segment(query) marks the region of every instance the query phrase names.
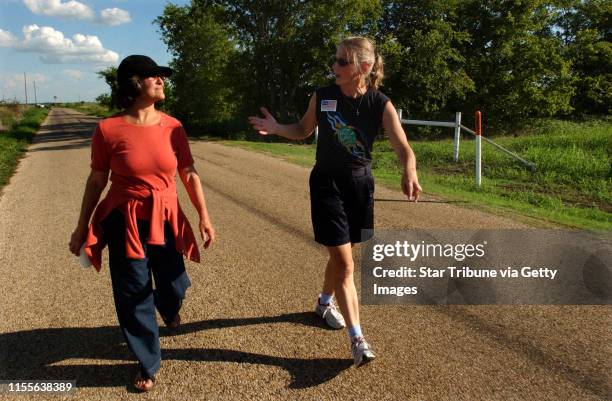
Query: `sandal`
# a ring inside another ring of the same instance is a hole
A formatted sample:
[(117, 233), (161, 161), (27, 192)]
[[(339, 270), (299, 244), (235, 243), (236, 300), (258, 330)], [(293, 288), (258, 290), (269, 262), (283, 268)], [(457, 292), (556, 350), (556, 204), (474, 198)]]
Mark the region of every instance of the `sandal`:
[(155, 377), (150, 377), (144, 378), (141, 372), (138, 372), (134, 380), (134, 381), (133, 385), (136, 390), (140, 392), (148, 392), (152, 390), (155, 384)]

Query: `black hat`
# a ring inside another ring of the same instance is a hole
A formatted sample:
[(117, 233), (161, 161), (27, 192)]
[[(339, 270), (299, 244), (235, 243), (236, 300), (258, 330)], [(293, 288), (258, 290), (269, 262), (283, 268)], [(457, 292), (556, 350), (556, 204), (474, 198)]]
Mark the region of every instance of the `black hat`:
[(117, 77), (118, 81), (126, 80), (135, 75), (137, 75), (143, 78), (153, 76), (160, 76), (167, 77), (171, 75), (173, 71), (171, 68), (157, 65), (150, 57), (142, 55), (130, 55), (122, 60), (117, 69)]

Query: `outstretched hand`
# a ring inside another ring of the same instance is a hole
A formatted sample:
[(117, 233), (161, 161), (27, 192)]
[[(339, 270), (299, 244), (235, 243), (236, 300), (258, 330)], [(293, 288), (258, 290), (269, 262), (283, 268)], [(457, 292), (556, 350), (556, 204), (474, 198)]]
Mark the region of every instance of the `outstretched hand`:
[(260, 107), (260, 112), (264, 115), (264, 119), (256, 116), (250, 116), (248, 119), (249, 122), (255, 130), (257, 130), (259, 134), (264, 135), (274, 134), (278, 125), (277, 121), (268, 110), (264, 107)]

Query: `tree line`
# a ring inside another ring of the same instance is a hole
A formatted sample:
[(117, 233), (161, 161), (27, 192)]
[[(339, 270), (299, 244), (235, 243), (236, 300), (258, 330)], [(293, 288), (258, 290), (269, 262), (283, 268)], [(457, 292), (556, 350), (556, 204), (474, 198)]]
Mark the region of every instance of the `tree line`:
[(175, 72), (171, 79), (171, 94), (165, 107), (188, 125), (221, 133), (244, 129), (245, 116), (256, 113), (260, 105), (265, 105), (282, 121), (296, 120), (303, 113), (315, 88), (330, 83), (330, 59), (339, 40), (348, 35), (364, 35), (374, 39), (385, 61), (385, 78), (381, 89), (412, 118), (451, 118), (456, 110), (471, 114), (481, 109), (491, 130), (518, 126), (533, 117), (574, 117), (608, 114), (612, 103), (612, 2), (605, 0), (405, 0), (338, 0), (331, 2), (311, 0), (193, 0), (186, 7), (168, 4), (155, 22), (173, 57), (171, 65)]

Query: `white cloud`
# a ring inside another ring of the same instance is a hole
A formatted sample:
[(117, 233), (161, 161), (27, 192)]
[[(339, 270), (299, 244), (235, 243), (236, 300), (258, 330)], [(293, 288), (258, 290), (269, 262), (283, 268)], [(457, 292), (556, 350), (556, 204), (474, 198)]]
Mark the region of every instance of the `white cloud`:
[(97, 36), (78, 34), (73, 35), (71, 39), (65, 38), (62, 32), (58, 31), (51, 27), (32, 25), (28, 25), (23, 27), (23, 33), (24, 37), (22, 41), (15, 39), (11, 45), (6, 47), (12, 47), (19, 51), (38, 53), (40, 58), (44, 63), (55, 64), (78, 63), (107, 64), (113, 64), (118, 61), (119, 55), (115, 52), (105, 49)]
[[(0, 80), (0, 86), (3, 92), (9, 92), (17, 90), (23, 92), (24, 88), (24, 77), (23, 73), (13, 73), (11, 74), (3, 74)], [(44, 74), (38, 73), (26, 73), (27, 79), (28, 92), (33, 91), (33, 82), (36, 82), (37, 88), (39, 88), (41, 84), (49, 81), (48, 77)]]
[(63, 72), (65, 75), (74, 80), (82, 80), (83, 76), (83, 72), (79, 70), (71, 69), (67, 69), (63, 70)]
[(69, 20), (83, 20), (95, 22), (106, 25), (114, 26), (131, 22), (131, 18), (128, 11), (114, 7), (105, 9), (101, 11), (99, 17), (95, 17), (95, 14), (92, 8), (85, 4), (75, 0), (71, 0), (63, 3), (62, 0), (23, 0), (24, 3), (34, 14), (43, 15)]
[(101, 11), (100, 15), (99, 22), (106, 25), (114, 26), (122, 24), (131, 22), (131, 18), (129, 12), (125, 10), (117, 8), (108, 8)]
[(20, 85), (23, 89), (23, 78), (24, 80), (23, 74), (3, 74), (1, 81), (2, 88), (3, 92), (12, 90), (18, 88)]
[(34, 81), (38, 83), (43, 83), (48, 81), (48, 77), (44, 74), (39, 73), (36, 73), (32, 74), (28, 74), (27, 76), (28, 82), (29, 85), (30, 83), (30, 82)]
[(43, 15), (65, 19), (88, 20), (93, 20), (94, 16), (93, 10), (88, 6), (80, 2), (73, 0), (64, 3), (60, 0), (23, 0), (24, 4), (35, 14)]
[(12, 47), (17, 41), (16, 37), (10, 32), (0, 29), (0, 47)]

